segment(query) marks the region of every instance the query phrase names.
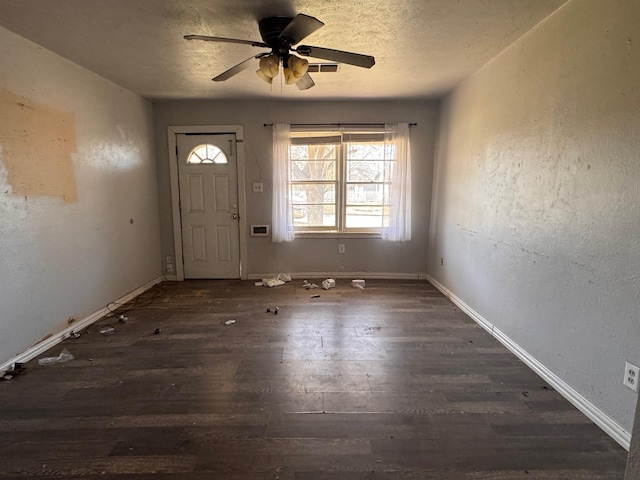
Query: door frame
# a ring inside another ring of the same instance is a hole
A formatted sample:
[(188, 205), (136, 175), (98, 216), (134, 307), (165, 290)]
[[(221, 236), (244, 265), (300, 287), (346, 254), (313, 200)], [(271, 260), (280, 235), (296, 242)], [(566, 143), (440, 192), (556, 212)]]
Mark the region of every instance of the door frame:
[(176, 281), (184, 281), (184, 275), (182, 230), (179, 199), (180, 199), (179, 186), (177, 142), (177, 134), (235, 134), (236, 140), (236, 160), (238, 201), (239, 227), (240, 278), (247, 280), (247, 271), (246, 264), (248, 255), (247, 240), (246, 197), (243, 125), (199, 125), (197, 126), (169, 126), (167, 130), (168, 134), (169, 162), (170, 170), (174, 249), (174, 260)]

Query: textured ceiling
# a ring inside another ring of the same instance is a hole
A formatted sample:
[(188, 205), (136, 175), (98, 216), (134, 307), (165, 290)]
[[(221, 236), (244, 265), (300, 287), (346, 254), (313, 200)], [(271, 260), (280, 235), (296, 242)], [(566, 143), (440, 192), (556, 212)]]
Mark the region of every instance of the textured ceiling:
[[(0, 0), (0, 25), (147, 98), (308, 98), (323, 99), (437, 97), (484, 64), (562, 5), (565, 0), (220, 0)], [(341, 64), (339, 73), (314, 73), (316, 87), (302, 92), (294, 86), (281, 85), (278, 77), (272, 87), (259, 79), (251, 68), (222, 83), (212, 82), (211, 77), (264, 50), (245, 45), (182, 40), (184, 34), (197, 34), (260, 40), (256, 20), (268, 16), (292, 16), (303, 12), (323, 21), (326, 25), (301, 43), (373, 55), (377, 64), (370, 70)]]

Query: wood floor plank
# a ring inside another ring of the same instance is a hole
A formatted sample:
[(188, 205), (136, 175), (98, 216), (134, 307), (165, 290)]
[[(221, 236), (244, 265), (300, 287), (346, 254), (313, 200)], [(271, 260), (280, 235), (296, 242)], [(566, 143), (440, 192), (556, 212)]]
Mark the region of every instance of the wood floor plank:
[[(0, 384), (0, 479), (205, 480), (366, 480), (458, 479), (463, 480), (622, 480), (627, 453), (427, 282), (398, 280), (368, 280), (365, 290), (352, 289), (346, 279), (329, 291), (303, 289), (301, 280), (268, 290), (240, 280), (202, 281), (161, 284), (127, 313), (128, 321), (120, 324), (115, 317), (104, 318), (81, 332), (80, 338), (66, 340), (41, 356), (54, 356), (67, 347), (76, 358), (65, 364), (42, 366), (29, 361), (25, 374)], [(99, 333), (100, 327), (112, 325), (117, 333), (107, 336)], [(277, 315), (265, 310), (279, 306)]]

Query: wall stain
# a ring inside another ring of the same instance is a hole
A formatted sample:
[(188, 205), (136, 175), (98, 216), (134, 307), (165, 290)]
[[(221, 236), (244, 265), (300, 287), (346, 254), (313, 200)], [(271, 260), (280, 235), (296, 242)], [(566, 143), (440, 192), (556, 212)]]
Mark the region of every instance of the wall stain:
[(75, 123), (74, 114), (53, 109), (8, 91), (0, 89), (0, 159), (6, 171), (6, 176), (4, 180), (9, 188), (2, 186), (2, 190), (15, 196), (30, 197), (53, 197), (62, 199), (66, 203), (78, 202), (77, 186), (74, 173), (72, 154), (76, 152)]

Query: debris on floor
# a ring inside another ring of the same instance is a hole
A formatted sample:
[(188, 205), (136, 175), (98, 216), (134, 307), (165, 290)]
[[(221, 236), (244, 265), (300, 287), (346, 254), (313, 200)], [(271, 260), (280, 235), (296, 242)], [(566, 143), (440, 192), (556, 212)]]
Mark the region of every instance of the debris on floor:
[(74, 330), (71, 330), (70, 334), (69, 332), (69, 338), (76, 339), (80, 337), (81, 335), (80, 333)]
[(279, 307), (277, 306), (273, 307), (269, 307), (266, 309), (266, 313), (272, 313), (275, 315), (277, 315), (279, 311)]
[(232, 325), (236, 323), (236, 320), (232, 319), (225, 321), (225, 325)]
[(310, 283), (306, 280), (304, 280), (303, 284), (303, 288), (307, 289), (306, 290), (319, 288), (317, 287), (319, 286), (314, 283)]
[(106, 336), (115, 334), (118, 331), (113, 327), (108, 325), (99, 329), (99, 333)]
[(61, 353), (56, 357), (45, 357), (38, 360), (38, 365), (50, 365), (60, 363), (64, 363), (74, 359), (74, 357), (67, 349), (63, 349)]
[(7, 381), (12, 379), (16, 376), (24, 372), (25, 368), (24, 363), (20, 362), (16, 362), (12, 364), (11, 369), (7, 370), (0, 371), (0, 380), (5, 380)]
[(162, 328), (156, 328), (153, 333), (156, 334), (160, 334), (162, 330), (160, 329)]
[(286, 283), (291, 281), (291, 275), (284, 273), (279, 273), (273, 277), (264, 278), (260, 281), (253, 284), (256, 286), (263, 286), (267, 287), (272, 288), (276, 286), (284, 285)]
[(124, 315), (119, 315), (118, 318), (118, 322), (121, 323), (126, 323), (128, 321), (128, 317), (127, 317)]
[(336, 285), (335, 279), (331, 278), (328, 278), (322, 282), (322, 288), (326, 290), (329, 290), (330, 288), (334, 288)]
[(313, 295), (309, 298), (318, 298), (322, 297), (318, 294), (314, 294), (316, 295)]
[(351, 283), (352, 288), (363, 289), (365, 288), (365, 280), (363, 279), (353, 279)]

